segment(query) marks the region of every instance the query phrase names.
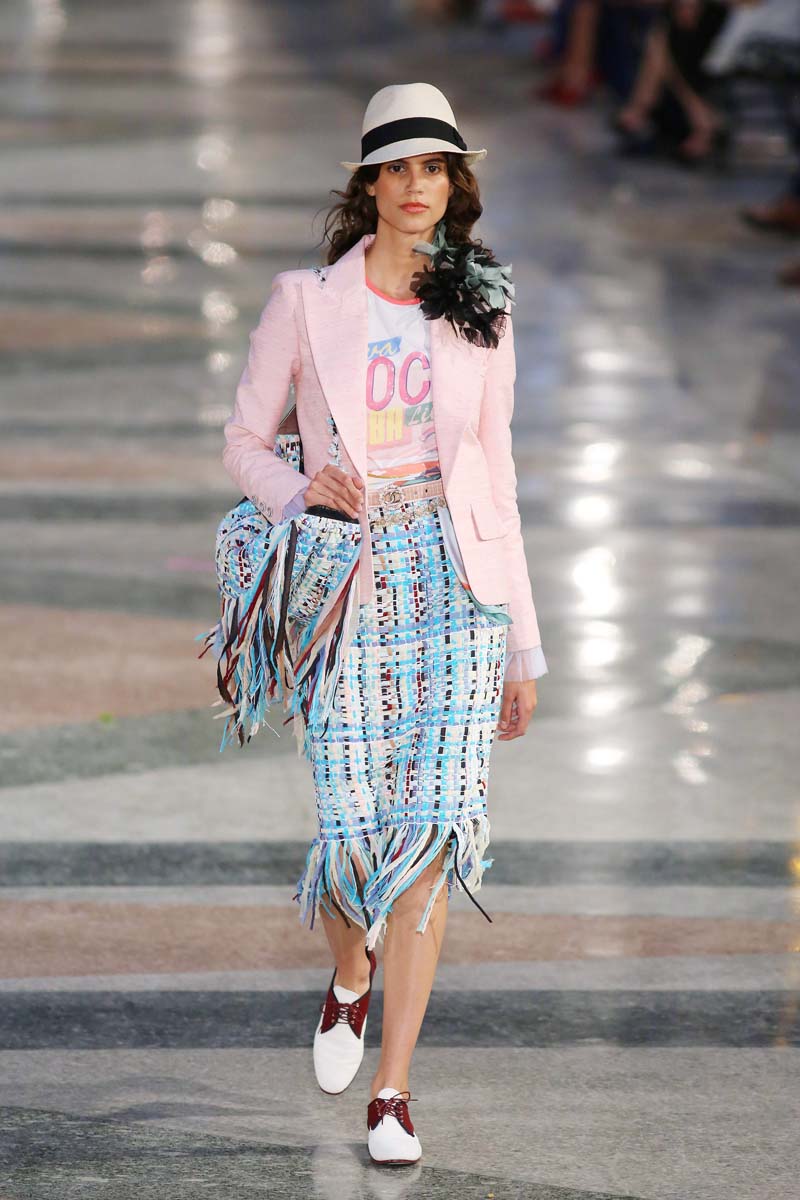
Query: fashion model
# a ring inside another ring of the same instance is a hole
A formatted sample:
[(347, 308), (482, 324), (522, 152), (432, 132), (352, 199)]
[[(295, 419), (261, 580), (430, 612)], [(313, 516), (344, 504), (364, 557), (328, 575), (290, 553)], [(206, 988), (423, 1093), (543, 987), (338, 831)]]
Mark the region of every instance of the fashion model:
[[(510, 274), (470, 232), (483, 210), (471, 164), (487, 152), (467, 149), (445, 95), (431, 84), (385, 86), (370, 99), (362, 127), (361, 161), (344, 163), (351, 179), (326, 217), (327, 264), (279, 273), (259, 321), (225, 432), (224, 462), (229, 474), (273, 522), (289, 520), (313, 504), (341, 511), (361, 524), (357, 626), (343, 654), (330, 718), (306, 731), (319, 823), (297, 890), (301, 921), (319, 915), (336, 965), (312, 1042), (315, 1075), (323, 1091), (338, 1096), (352, 1083), (361, 1063), (378, 942), (382, 942), (384, 997), (381, 1055), (370, 1085), (367, 1112), (368, 1148), (374, 1162), (416, 1163), (422, 1147), (409, 1115), (409, 1072), (444, 936), (448, 899), (454, 886), (471, 894), (480, 887), (490, 835), (486, 801), (491, 744), (523, 736), (536, 706), (536, 678), (546, 671), (521, 533), (510, 427), (515, 377)], [(275, 452), (276, 437), (292, 383), (304, 466), (299, 472)]]

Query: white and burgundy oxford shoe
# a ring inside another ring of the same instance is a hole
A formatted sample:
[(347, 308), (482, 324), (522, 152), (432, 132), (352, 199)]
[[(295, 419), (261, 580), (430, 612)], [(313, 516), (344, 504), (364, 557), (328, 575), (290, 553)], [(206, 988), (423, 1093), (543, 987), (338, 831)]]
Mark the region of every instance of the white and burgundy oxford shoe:
[(313, 1047), (313, 1058), (316, 1077), (321, 1089), (328, 1094), (337, 1095), (346, 1090), (358, 1071), (364, 1055), (364, 1036), (373, 978), (377, 965), (377, 960), (374, 951), (364, 949), (370, 962), (369, 988), (360, 996), (334, 983), (336, 974), (334, 970), (315, 1033)]
[(385, 1165), (401, 1165), (415, 1163), (420, 1159), (422, 1152), (421, 1145), (408, 1112), (408, 1101), (412, 1099), (408, 1091), (400, 1092), (394, 1088), (388, 1087), (380, 1090), (377, 1096), (368, 1104), (368, 1147), (371, 1158), (375, 1163)]

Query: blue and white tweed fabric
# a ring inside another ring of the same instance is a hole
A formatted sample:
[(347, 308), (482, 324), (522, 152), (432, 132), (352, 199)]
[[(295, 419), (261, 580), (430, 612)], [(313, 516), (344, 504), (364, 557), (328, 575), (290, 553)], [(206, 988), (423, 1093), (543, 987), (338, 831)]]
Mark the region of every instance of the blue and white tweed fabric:
[[(218, 700), (212, 706), (225, 705), (221, 751), (236, 738), (242, 747), (268, 721), (269, 710), (281, 702), (295, 733), (299, 754), (308, 753), (308, 725), (318, 726), (329, 711), (346, 646), (356, 626), (359, 605), (358, 562), (362, 537), (360, 525), (306, 512), (275, 524), (267, 519), (255, 502), (245, 497), (218, 522), (215, 543), (215, 561), (221, 617), (214, 627), (196, 636), (205, 645), (199, 657), (210, 651), (216, 664)], [(276, 453), (297, 468), (300, 460), (300, 439), (295, 433), (276, 438)]]
[(320, 904), (332, 915), (338, 911), (367, 930), (366, 946), (375, 947), (395, 899), (445, 850), (444, 863), (417, 928), (424, 932), (435, 898), (442, 886), (476, 890), (491, 859), (484, 859), (490, 831), (486, 805), (490, 755), (501, 706), (509, 606), (482, 606), (459, 578), (445, 545), (439, 508), (443, 497), (368, 508), (375, 585), (373, 599), (360, 607), (356, 629), (345, 654), (326, 723), (307, 730), (319, 822), (319, 836), (312, 842), (295, 897), (312, 926)]

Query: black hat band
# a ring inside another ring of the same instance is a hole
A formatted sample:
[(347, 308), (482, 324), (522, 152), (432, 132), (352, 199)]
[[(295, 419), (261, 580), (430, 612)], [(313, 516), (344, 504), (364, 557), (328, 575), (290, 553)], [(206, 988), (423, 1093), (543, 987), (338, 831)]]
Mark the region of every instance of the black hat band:
[(374, 128), (364, 135), (361, 140), (361, 153), (362, 161), (369, 154), (392, 143), (413, 138), (436, 138), (452, 142), (462, 150), (466, 150), (468, 146), (455, 127), (440, 119), (421, 117), (414, 117), (390, 121)]

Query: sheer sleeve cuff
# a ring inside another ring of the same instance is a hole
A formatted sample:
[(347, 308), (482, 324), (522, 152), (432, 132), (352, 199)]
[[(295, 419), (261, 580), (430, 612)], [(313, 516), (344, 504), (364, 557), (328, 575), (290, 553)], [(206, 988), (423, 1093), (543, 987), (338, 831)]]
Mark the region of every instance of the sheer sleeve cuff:
[(509, 652), (507, 656), (505, 675), (505, 682), (528, 680), (537, 678), (547, 673), (548, 669), (541, 645), (535, 647)]
[(304, 493), (309, 484), (304, 483), (301, 489), (298, 490), (284, 506), (282, 513), (282, 520), (289, 519), (294, 516), (305, 510), (306, 506)]

